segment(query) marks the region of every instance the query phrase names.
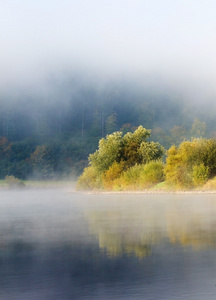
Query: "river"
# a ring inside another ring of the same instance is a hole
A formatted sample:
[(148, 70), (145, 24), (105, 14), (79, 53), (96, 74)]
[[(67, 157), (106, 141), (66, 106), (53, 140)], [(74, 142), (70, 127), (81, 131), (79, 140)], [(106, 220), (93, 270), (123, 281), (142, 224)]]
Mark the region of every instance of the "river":
[(216, 295), (216, 194), (87, 194), (58, 189), (54, 190), (0, 190), (0, 300), (14, 299), (18, 300), (29, 299), (51, 300), (82, 299), (90, 300), (111, 299), (181, 300), (215, 299)]

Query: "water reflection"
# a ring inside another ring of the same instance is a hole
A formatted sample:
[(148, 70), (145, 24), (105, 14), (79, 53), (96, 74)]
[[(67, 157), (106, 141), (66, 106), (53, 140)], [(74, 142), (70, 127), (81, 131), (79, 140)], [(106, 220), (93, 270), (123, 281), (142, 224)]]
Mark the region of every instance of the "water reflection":
[(47, 299), (59, 299), (63, 300), (74, 299), (96, 300), (103, 299), (151, 299), (155, 300), (192, 299), (215, 299), (215, 286), (216, 262), (215, 258), (216, 232), (216, 203), (214, 195), (183, 196), (177, 195), (95, 195), (68, 193), (61, 191), (35, 191), (5, 192), (1, 191), (0, 196), (0, 300)]
[(142, 200), (138, 200), (128, 201), (126, 204), (109, 206), (108, 210), (103, 210), (103, 204), (94, 211), (85, 213), (89, 223), (89, 231), (97, 238), (100, 249), (104, 250), (108, 255), (113, 256), (123, 255), (123, 253), (132, 254), (140, 258), (150, 255), (152, 251), (152, 246), (167, 243), (184, 247), (191, 247), (195, 250), (206, 248), (216, 248), (216, 201), (211, 197), (204, 195), (205, 201), (201, 195), (189, 196), (175, 196), (173, 200), (168, 196), (162, 196), (163, 200), (156, 196), (144, 196)]

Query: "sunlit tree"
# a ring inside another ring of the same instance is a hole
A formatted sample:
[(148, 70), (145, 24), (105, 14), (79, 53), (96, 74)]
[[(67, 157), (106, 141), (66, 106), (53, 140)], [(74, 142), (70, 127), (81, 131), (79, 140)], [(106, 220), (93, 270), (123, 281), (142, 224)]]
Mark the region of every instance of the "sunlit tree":
[[(139, 126), (133, 133), (129, 132), (122, 136), (122, 132), (115, 132), (112, 134), (108, 135), (100, 140), (98, 148), (94, 153), (89, 155), (89, 167), (85, 169), (83, 174), (79, 180), (79, 186), (91, 186), (95, 187), (95, 182), (101, 182), (101, 187), (106, 186), (111, 186), (111, 181), (118, 177), (123, 172), (135, 165), (145, 164), (153, 160), (156, 160), (162, 157), (164, 151), (162, 146), (158, 143), (151, 142), (147, 141), (147, 137), (149, 139), (151, 131)], [(89, 175), (92, 179), (92, 183), (88, 183), (90, 182)], [(98, 176), (100, 176), (102, 180), (98, 180)], [(88, 182), (86, 185), (86, 181)]]
[(173, 145), (167, 152), (167, 163), (165, 168), (166, 180), (171, 184), (175, 185), (179, 187), (184, 187), (188, 188), (196, 186), (201, 185), (209, 178), (216, 176), (216, 140), (210, 139), (194, 139), (191, 141), (185, 141), (180, 144), (179, 147)]

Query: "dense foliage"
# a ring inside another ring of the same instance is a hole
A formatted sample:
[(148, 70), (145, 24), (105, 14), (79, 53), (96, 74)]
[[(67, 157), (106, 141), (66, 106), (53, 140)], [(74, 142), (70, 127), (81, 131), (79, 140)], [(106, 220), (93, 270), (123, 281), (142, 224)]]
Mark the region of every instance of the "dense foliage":
[[(128, 133), (122, 136), (122, 132), (115, 132), (100, 140), (98, 149), (94, 153), (89, 156), (89, 167), (85, 168), (83, 173), (78, 180), (78, 189), (94, 189), (117, 190), (141, 190), (153, 187), (157, 185), (159, 189), (162, 187), (168, 189), (182, 189), (201, 188), (208, 181), (205, 187), (216, 186), (215, 182), (216, 174), (216, 139), (193, 138), (189, 141), (184, 141), (178, 146), (172, 145), (167, 152), (166, 165), (161, 160), (164, 150), (162, 146), (158, 143), (146, 141), (150, 136), (150, 131), (140, 126), (132, 133)], [(157, 184), (164, 182), (163, 186)]]
[[(84, 171), (78, 182), (78, 188), (83, 189), (113, 188), (115, 186), (116, 189), (123, 189), (131, 184), (121, 184), (127, 181), (126, 177), (131, 177), (131, 183), (141, 177), (145, 177), (144, 181), (140, 182), (139, 188), (144, 186), (143, 182), (145, 181), (148, 185), (153, 183), (160, 182), (163, 177), (163, 165), (159, 160), (162, 156), (164, 152), (163, 147), (158, 143), (146, 141), (146, 139), (150, 137), (150, 131), (140, 126), (132, 133), (130, 131), (123, 136), (122, 132), (115, 132), (100, 140), (98, 148), (94, 153), (89, 155), (89, 165)], [(154, 161), (154, 165), (149, 164)], [(152, 175), (152, 180), (149, 179)], [(144, 165), (144, 169), (141, 171)], [(134, 174), (134, 170), (137, 175)]]
[(192, 139), (192, 141), (184, 141), (177, 147), (173, 145), (167, 152), (167, 163), (165, 169), (166, 178), (167, 182), (171, 184), (180, 188), (190, 188), (203, 185), (209, 178), (213, 178), (216, 174), (216, 140), (212, 139), (205, 139), (201, 138), (199, 139)]

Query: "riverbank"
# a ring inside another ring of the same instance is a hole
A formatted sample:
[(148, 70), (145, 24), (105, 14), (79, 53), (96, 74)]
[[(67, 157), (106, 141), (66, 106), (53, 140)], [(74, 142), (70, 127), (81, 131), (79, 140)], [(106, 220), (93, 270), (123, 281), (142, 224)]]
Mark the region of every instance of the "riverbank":
[(216, 194), (216, 190), (187, 190), (181, 191), (183, 190), (167, 191), (162, 191), (148, 190), (138, 191), (134, 191), (130, 190), (132, 191), (80, 191), (82, 194), (82, 192), (86, 194), (194, 194), (192, 195), (199, 194)]
[[(77, 182), (74, 180), (49, 180), (45, 181), (37, 180), (26, 180), (20, 181), (24, 184), (20, 186), (16, 185), (14, 185), (10, 186), (6, 180), (0, 180), (0, 190), (3, 189), (66, 189), (70, 191), (76, 191), (76, 186)], [(155, 189), (155, 187), (153, 187), (153, 188), (141, 190), (124, 190), (120, 191), (110, 190), (94, 190), (90, 191), (90, 190), (86, 191), (82, 190), (77, 191), (77, 192), (87, 194), (216, 194), (216, 189), (198, 189), (188, 190), (166, 189)]]
[(91, 191), (89, 190), (85, 192), (92, 193), (103, 193), (107, 194), (112, 193), (116, 194), (121, 193), (126, 194), (130, 193), (141, 194), (141, 193), (148, 194), (203, 194), (216, 194), (216, 177), (213, 177), (215, 178), (209, 180), (203, 185), (192, 189), (180, 188), (176, 186), (173, 186), (169, 184), (165, 181), (159, 183), (154, 186), (144, 189), (139, 189), (139, 188), (135, 186), (133, 190), (133, 188), (129, 189), (115, 190), (101, 190), (96, 190), (96, 189)]

